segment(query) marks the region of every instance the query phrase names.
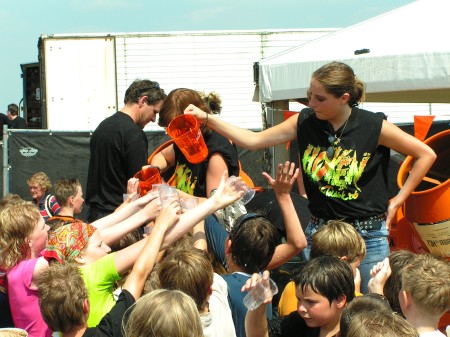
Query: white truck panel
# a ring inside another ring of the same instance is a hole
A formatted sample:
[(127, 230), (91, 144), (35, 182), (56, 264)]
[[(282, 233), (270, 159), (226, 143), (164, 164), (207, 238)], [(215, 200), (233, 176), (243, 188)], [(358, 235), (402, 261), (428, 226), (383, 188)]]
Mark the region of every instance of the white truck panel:
[[(136, 36), (116, 36), (116, 47), (118, 96), (121, 97), (131, 81), (136, 78), (148, 78), (158, 81), (167, 92), (179, 87), (186, 87), (207, 92), (215, 91), (221, 95), (223, 108), (221, 116), (225, 120), (246, 128), (262, 128), (261, 108), (259, 102), (254, 102), (253, 63), (261, 59), (300, 44), (313, 38), (319, 37), (334, 30), (322, 30), (306, 31), (294, 30), (288, 31), (203, 32), (140, 35)], [(160, 128), (154, 124), (150, 124), (145, 128), (152, 131)]]
[(117, 110), (115, 82), (116, 84), (115, 72), (114, 39), (104, 38), (68, 39), (48, 39), (44, 40), (45, 56), (46, 104), (47, 114), (47, 128), (54, 130), (88, 130), (93, 129), (106, 117)]
[[(306, 30), (294, 29), (292, 30), (175, 32), (165, 33), (127, 33), (60, 35), (43, 36), (45, 66), (44, 75), (46, 94), (47, 128), (55, 130), (94, 130), (101, 121), (122, 107), (124, 94), (131, 82), (138, 78), (158, 81), (167, 93), (176, 88), (185, 87), (207, 92), (215, 91), (221, 95), (223, 108), (221, 116), (225, 120), (246, 128), (262, 128), (261, 107), (259, 101), (253, 101), (254, 94), (253, 67), (254, 62), (334, 31), (337, 29), (324, 29)], [(150, 123), (145, 130), (160, 130), (156, 124)]]

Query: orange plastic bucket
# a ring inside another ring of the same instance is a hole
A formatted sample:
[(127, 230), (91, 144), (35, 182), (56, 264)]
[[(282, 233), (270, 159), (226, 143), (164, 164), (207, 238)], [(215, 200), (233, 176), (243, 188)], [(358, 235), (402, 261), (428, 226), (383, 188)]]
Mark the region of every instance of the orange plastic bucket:
[[(437, 158), (429, 171), (422, 181), (411, 194), (404, 204), (404, 211), (405, 217), (412, 225), (413, 230), (417, 233), (430, 252), (436, 255), (450, 258), (450, 151), (450, 130), (446, 130), (435, 135), (429, 138), (424, 142), (432, 148), (437, 155)], [(400, 167), (397, 179), (400, 189), (406, 180), (413, 163), (413, 158), (408, 156)]]

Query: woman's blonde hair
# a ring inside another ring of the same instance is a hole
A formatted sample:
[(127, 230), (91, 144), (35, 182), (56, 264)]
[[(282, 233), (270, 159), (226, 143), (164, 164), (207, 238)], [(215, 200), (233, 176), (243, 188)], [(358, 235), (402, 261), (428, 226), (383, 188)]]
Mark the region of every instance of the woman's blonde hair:
[(30, 248), (27, 239), (33, 232), (36, 225), (40, 217), (39, 211), (33, 203), (25, 201), (9, 205), (2, 210), (0, 214), (0, 266), (8, 270), (18, 264), (21, 260), (25, 259), (30, 252)]
[(158, 337), (162, 336), (167, 337), (204, 337), (203, 329), (199, 313), (192, 298), (180, 291), (174, 290), (159, 289), (155, 290), (140, 298), (132, 308), (133, 308), (128, 320), (123, 326), (125, 337)]

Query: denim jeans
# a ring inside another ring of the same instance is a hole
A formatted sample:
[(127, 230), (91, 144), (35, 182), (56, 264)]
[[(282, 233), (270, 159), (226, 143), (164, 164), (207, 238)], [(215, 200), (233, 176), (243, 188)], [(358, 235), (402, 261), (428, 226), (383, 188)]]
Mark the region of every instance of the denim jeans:
[[(368, 288), (367, 284), (370, 279), (370, 271), (373, 266), (388, 256), (389, 256), (390, 250), (388, 240), (389, 232), (386, 227), (386, 222), (383, 221), (380, 230), (363, 230), (359, 227), (358, 222), (355, 223), (355, 227), (366, 243), (366, 257), (363, 259), (359, 268), (361, 276), (361, 293), (368, 293)], [(314, 224), (310, 222), (305, 230), (305, 235), (309, 246), (302, 251), (302, 256), (305, 261), (309, 260), (312, 237), (315, 233), (324, 223)]]

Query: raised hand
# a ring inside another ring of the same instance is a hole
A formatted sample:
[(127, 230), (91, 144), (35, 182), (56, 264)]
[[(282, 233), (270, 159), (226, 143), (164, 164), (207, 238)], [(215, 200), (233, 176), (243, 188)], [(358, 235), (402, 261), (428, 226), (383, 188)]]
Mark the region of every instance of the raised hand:
[(155, 221), (154, 229), (157, 226), (164, 228), (165, 231), (170, 228), (178, 222), (180, 218), (181, 210), (180, 202), (176, 199), (172, 199), (162, 207)]
[(227, 179), (228, 173), (225, 171), (222, 176), (220, 184), (211, 199), (215, 202), (217, 209), (220, 209), (225, 207), (239, 199), (243, 196), (246, 185), (240, 177), (235, 177), (231, 179)]
[(144, 196), (138, 199), (139, 200), (144, 199), (144, 201), (147, 201), (142, 211), (145, 212), (146, 216), (148, 220), (153, 220), (157, 217), (161, 210), (161, 202), (159, 197), (158, 192), (154, 191), (148, 193)]
[(370, 293), (376, 293), (384, 295), (384, 286), (387, 280), (391, 274), (391, 268), (389, 262), (389, 258), (385, 258), (382, 262), (378, 262), (377, 264), (373, 266), (370, 272), (371, 278), (368, 283), (368, 288)]
[(184, 114), (189, 114), (195, 116), (202, 124), (207, 118), (207, 113), (196, 106), (192, 104), (191, 104), (184, 110)]
[(267, 173), (263, 171), (263, 175), (276, 194), (290, 193), (293, 185), (296, 181), (299, 173), (299, 168), (295, 169), (295, 163), (291, 163), (287, 161), (283, 164), (279, 164), (275, 179), (274, 179)]
[(139, 183), (139, 179), (135, 178), (130, 178), (127, 183), (127, 194), (136, 194), (138, 193)]

